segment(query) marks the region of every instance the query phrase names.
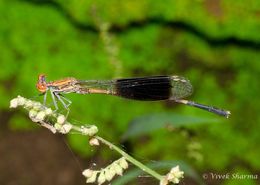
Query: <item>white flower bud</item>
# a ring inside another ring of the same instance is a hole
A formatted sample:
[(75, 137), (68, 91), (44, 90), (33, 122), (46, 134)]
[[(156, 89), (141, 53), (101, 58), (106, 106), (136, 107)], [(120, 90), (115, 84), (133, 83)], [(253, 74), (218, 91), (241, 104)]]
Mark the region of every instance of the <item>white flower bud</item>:
[(116, 162), (111, 165), (114, 167), (116, 174), (120, 175), (121, 177), (123, 173), (123, 170), (121, 166), (119, 166)]
[(170, 172), (168, 173), (166, 177), (167, 177), (167, 180), (176, 184), (177, 184), (179, 183), (181, 178), (183, 178), (184, 172), (182, 171), (180, 171), (179, 166), (175, 166), (177, 167), (172, 168)]
[(111, 181), (115, 175), (115, 171), (113, 169), (111, 174), (110, 168), (108, 168), (104, 170), (106, 171), (103, 173), (105, 173), (105, 177), (107, 181)]
[(57, 123), (55, 123), (54, 126), (55, 129), (59, 131), (62, 129), (62, 125), (61, 125)]
[(88, 128), (87, 128), (83, 126), (80, 127), (80, 132), (85, 135), (88, 135)]
[(27, 100), (25, 104), (25, 107), (30, 108), (34, 107), (33, 106), (33, 102), (31, 100)]
[(181, 172), (178, 164), (177, 166), (171, 169), (170, 173), (174, 174), (179, 177), (182, 177), (184, 173), (182, 170)]
[(128, 168), (128, 164), (125, 158), (123, 156), (120, 160), (119, 158), (118, 164), (124, 169), (127, 169)]
[(36, 116), (38, 112), (36, 110), (32, 109), (29, 111), (29, 117), (32, 119), (34, 119)]
[(89, 169), (87, 169), (82, 172), (83, 176), (87, 177), (85, 178), (90, 178), (93, 174), (94, 171)]
[(59, 115), (57, 119), (57, 123), (59, 124), (63, 124), (64, 123), (66, 119), (64, 115)]
[(17, 98), (15, 98), (11, 100), (10, 103), (10, 108), (16, 108), (18, 106), (18, 102)]
[(89, 136), (93, 136), (94, 135), (98, 132), (98, 128), (94, 125), (90, 127), (90, 131)]
[(107, 171), (108, 170), (111, 177), (113, 178), (116, 174), (115, 168), (112, 166), (108, 167)]
[(98, 131), (97, 127), (93, 125), (94, 126), (88, 127), (81, 126), (81, 133), (85, 135), (91, 136), (95, 135)]
[(96, 178), (98, 171), (93, 171), (92, 175), (88, 178), (87, 177), (86, 183), (94, 183), (96, 180)]
[(104, 171), (103, 169), (100, 173), (100, 174), (98, 178), (98, 184), (103, 184), (106, 180), (105, 173), (104, 175)]
[(33, 102), (33, 109), (37, 110), (41, 110), (41, 104), (38, 102)]
[(26, 103), (26, 99), (20, 96), (18, 96), (17, 101), (18, 101), (18, 105), (21, 106), (22, 106)]
[(53, 113), (51, 112), (53, 112), (51, 108), (47, 108), (45, 111), (46, 115), (49, 115)]
[(59, 133), (65, 134), (70, 133), (68, 132), (72, 129), (72, 125), (70, 124), (65, 124), (63, 125), (62, 125), (59, 131), (61, 132)]
[(169, 183), (169, 182), (166, 177), (167, 176), (163, 176), (163, 177), (160, 181), (160, 185), (168, 185)]
[(43, 111), (39, 111), (41, 112), (38, 112), (35, 118), (35, 119), (39, 121), (43, 121), (45, 116), (46, 116), (45, 112)]
[(99, 143), (98, 139), (94, 138), (92, 138), (89, 140), (89, 144), (92, 146), (98, 146), (99, 144)]

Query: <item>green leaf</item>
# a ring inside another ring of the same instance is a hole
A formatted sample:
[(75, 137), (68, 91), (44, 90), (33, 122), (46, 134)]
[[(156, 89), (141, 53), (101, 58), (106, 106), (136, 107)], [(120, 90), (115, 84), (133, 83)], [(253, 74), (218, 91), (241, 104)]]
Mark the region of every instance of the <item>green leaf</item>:
[(176, 114), (170, 113), (157, 113), (155, 114), (151, 114), (139, 117), (130, 122), (130, 125), (128, 129), (124, 135), (123, 134), (123, 139), (126, 139), (131, 138), (150, 133), (159, 129), (166, 128), (170, 126), (176, 128), (176, 127), (194, 125), (192, 124), (211, 123), (217, 122), (220, 120), (216, 118), (211, 118), (195, 116), (184, 116)]
[[(192, 178), (193, 179), (199, 184), (204, 184), (201, 178), (195, 170), (189, 165), (183, 161), (179, 161), (175, 160), (177, 161), (158, 161), (147, 164), (147, 166), (153, 169), (154, 170), (165, 170), (170, 171), (171, 168), (176, 166), (178, 165), (180, 166), (180, 170), (184, 171), (184, 176), (187, 177), (187, 176)], [(143, 173), (146, 173), (141, 170), (136, 168), (131, 170), (126, 173), (121, 177), (113, 181), (113, 185), (120, 185), (129, 183), (131, 180), (135, 179), (139, 176), (145, 174)]]

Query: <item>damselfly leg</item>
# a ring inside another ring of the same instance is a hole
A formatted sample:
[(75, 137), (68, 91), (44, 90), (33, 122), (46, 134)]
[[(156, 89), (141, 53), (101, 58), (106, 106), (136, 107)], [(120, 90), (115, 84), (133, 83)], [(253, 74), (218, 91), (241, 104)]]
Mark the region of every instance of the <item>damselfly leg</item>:
[[(68, 116), (70, 111), (69, 106), (70, 106), (72, 102), (66, 98), (62, 95), (57, 93), (54, 93), (54, 96), (57, 97), (57, 98), (62, 104), (67, 111), (66, 115), (66, 119)], [(63, 101), (64, 99), (67, 103), (67, 104)]]
[(72, 103), (72, 101), (71, 101), (64, 96), (65, 95), (59, 94), (60, 98), (61, 98), (67, 102), (66, 106), (67, 106), (68, 109), (69, 107)]
[[(55, 108), (54, 112), (58, 111), (59, 109), (58, 105), (58, 101), (61, 102), (61, 103), (66, 110), (67, 111), (66, 116), (67, 117), (70, 111), (69, 107), (72, 102), (66, 98), (62, 95), (56, 92), (50, 88), (50, 90), (49, 88), (51, 94), (52, 100), (53, 103)], [(47, 97), (47, 91), (44, 96)], [(44, 101), (45, 105), (46, 103), (46, 98)], [(68, 103), (63, 102), (65, 101)]]
[(44, 100), (43, 105), (46, 106), (47, 96), (47, 92), (45, 92), (44, 96)]
[[(50, 90), (51, 96), (53, 101), (54, 107), (55, 105), (55, 111), (59, 110), (58, 109), (58, 107), (57, 102), (55, 98), (56, 98), (55, 92), (51, 89)], [(46, 93), (47, 93), (47, 92), (46, 91)]]

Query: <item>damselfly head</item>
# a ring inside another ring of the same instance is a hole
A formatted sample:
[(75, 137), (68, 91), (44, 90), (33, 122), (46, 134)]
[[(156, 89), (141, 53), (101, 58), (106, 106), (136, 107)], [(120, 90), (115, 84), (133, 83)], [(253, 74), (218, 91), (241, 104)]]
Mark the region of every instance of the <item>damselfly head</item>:
[(42, 93), (45, 93), (47, 90), (47, 85), (46, 81), (45, 76), (44, 74), (40, 74), (38, 77), (38, 81), (36, 85), (37, 90)]

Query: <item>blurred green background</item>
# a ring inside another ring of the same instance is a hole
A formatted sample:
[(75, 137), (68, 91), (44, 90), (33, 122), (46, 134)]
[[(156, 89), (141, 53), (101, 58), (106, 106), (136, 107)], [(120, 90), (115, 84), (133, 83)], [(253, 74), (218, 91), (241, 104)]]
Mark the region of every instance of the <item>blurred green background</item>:
[[(35, 86), (38, 74), (45, 73), (49, 81), (71, 76), (80, 79), (104, 79), (156, 75), (180, 75), (190, 79), (194, 87), (194, 93), (189, 99), (202, 103), (213, 105), (229, 110), (233, 113), (229, 119), (222, 118), (205, 111), (182, 105), (177, 105), (171, 102), (144, 102), (127, 100), (116, 97), (101, 95), (80, 95), (72, 94), (65, 96), (72, 101), (70, 119), (76, 124), (96, 124), (100, 130), (99, 135), (119, 145), (142, 162), (147, 163), (159, 161), (180, 161), (194, 170), (198, 178), (186, 175), (181, 184), (260, 184), (260, 149), (259, 144), (260, 116), (259, 85), (260, 63), (260, 1), (254, 0), (243, 1), (239, 0), (198, 0), (188, 1), (174, 0), (161, 1), (142, 0), (111, 1), (91, 0), (0, 0), (0, 7), (0, 158), (0, 184), (27, 184), (85, 184), (77, 160), (82, 168), (92, 167), (94, 162), (100, 167), (104, 166), (120, 156), (104, 147), (96, 149), (90, 148), (86, 138), (75, 134), (65, 137), (75, 155), (71, 154), (59, 135), (53, 135), (48, 131), (33, 124), (24, 110), (9, 110), (9, 101), (18, 95), (40, 101), (44, 98), (39, 96)], [(210, 177), (210, 173), (217, 174), (258, 174), (258, 179), (215, 179)], [(159, 184), (153, 178), (137, 177), (128, 184)], [(149, 131), (151, 124), (162, 124), (156, 129)], [(139, 134), (130, 129), (139, 124)], [(208, 174), (209, 178), (203, 179), (203, 174)], [(131, 133), (131, 137), (121, 138)], [(181, 127), (173, 124), (180, 122)]]

